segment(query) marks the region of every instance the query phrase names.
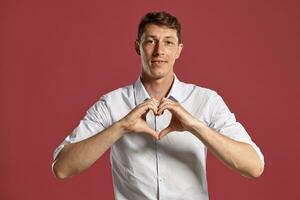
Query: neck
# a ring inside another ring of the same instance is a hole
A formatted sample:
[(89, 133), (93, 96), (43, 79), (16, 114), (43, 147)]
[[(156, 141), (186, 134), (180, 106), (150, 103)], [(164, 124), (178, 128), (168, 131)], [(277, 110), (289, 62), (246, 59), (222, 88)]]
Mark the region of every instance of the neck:
[(161, 101), (162, 98), (166, 97), (171, 88), (174, 78), (174, 74), (171, 75), (173, 76), (169, 76), (159, 79), (154, 79), (156, 80), (146, 78), (145, 76), (141, 76), (141, 80), (146, 90), (150, 96), (150, 97), (155, 99), (159, 101)]

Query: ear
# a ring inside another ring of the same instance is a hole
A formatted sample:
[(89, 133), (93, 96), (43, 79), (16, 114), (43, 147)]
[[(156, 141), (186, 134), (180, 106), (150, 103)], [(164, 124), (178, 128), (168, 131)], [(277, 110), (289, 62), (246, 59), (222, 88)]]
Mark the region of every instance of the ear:
[(181, 52), (183, 48), (183, 43), (180, 43), (178, 46), (177, 52), (176, 54), (176, 58), (177, 60), (180, 56)]
[(138, 55), (140, 55), (139, 43), (138, 40), (136, 40), (134, 46), (135, 44), (135, 50)]

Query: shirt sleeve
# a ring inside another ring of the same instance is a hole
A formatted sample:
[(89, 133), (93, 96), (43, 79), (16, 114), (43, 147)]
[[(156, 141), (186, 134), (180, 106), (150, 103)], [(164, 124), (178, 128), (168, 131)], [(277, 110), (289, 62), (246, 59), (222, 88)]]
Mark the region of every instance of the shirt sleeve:
[(88, 138), (100, 132), (111, 124), (111, 120), (109, 112), (104, 98), (102, 98), (97, 102), (93, 105), (93, 106), (89, 108), (86, 114), (80, 122), (78, 126), (73, 130), (71, 134), (67, 136), (64, 140), (55, 150), (53, 156), (54, 161), (58, 155), (65, 145), (78, 142)]
[(210, 127), (214, 129), (218, 132), (234, 140), (241, 142), (247, 143), (251, 145), (257, 153), (264, 165), (264, 157), (261, 151), (257, 145), (251, 140), (251, 138), (243, 126), (236, 120), (235, 116), (229, 109), (223, 100), (222, 97), (217, 94), (214, 94), (210, 101), (210, 105), (211, 121), (209, 125)]

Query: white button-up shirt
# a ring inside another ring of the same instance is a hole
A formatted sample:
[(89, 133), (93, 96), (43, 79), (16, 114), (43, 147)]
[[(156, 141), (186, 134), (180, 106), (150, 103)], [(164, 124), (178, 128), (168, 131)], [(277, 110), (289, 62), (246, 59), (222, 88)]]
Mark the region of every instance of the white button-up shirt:
[[(193, 134), (186, 132), (174, 132), (170, 133), (157, 142), (146, 134), (126, 134), (112, 145), (110, 155), (114, 187), (114, 192), (116, 200), (137, 200), (150, 199), (169, 200), (173, 199), (192, 200), (198, 199), (203, 200), (208, 200), (208, 191), (206, 173), (206, 165), (207, 147)], [(168, 98), (178, 101), (184, 108), (194, 116), (218, 132), (227, 136), (235, 140), (247, 143), (253, 146), (263, 162), (263, 156), (258, 147), (254, 144), (244, 128), (230, 111), (220, 96), (214, 91), (191, 84), (181, 82), (175, 77)], [(113, 91), (105, 95), (88, 110), (85, 116), (74, 130), (54, 152), (54, 160), (65, 144), (77, 142), (92, 136), (100, 132), (122, 118), (127, 114), (135, 107), (150, 97), (139, 78), (134, 84)], [(158, 132), (168, 126), (171, 118), (171, 113), (166, 110), (162, 116), (154, 116), (151, 110), (147, 115), (146, 119), (149, 126)]]

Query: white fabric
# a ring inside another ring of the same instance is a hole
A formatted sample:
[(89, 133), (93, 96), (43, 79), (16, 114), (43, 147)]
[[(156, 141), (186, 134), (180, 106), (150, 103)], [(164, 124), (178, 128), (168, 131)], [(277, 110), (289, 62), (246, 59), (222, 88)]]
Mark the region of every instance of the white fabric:
[[(162, 200), (177, 199), (192, 200), (199, 199), (204, 200), (208, 199), (208, 193), (206, 173), (206, 159), (207, 149), (201, 141), (189, 132), (172, 132), (157, 142), (145, 134), (127, 134), (120, 139), (112, 146), (110, 156), (114, 186), (115, 198), (118, 200), (127, 200), (158, 199)], [(231, 113), (220, 96), (214, 91), (191, 84), (180, 82), (175, 76), (173, 84), (168, 97), (179, 102), (186, 110), (210, 127), (227, 136), (235, 140), (251, 144), (263, 162), (263, 156), (259, 149), (253, 142), (241, 124), (237, 122), (233, 113)], [(136, 106), (146, 100), (149, 96), (139, 78), (134, 84), (113, 91), (105, 95), (88, 110), (85, 117), (81, 120), (78, 126), (63, 142), (54, 152), (54, 160), (65, 144), (77, 142), (96, 134), (122, 118)], [(158, 132), (168, 126), (171, 118), (170, 112), (165, 111), (163, 115), (156, 117), (150, 111), (147, 115), (147, 124)]]

